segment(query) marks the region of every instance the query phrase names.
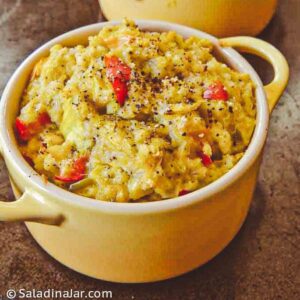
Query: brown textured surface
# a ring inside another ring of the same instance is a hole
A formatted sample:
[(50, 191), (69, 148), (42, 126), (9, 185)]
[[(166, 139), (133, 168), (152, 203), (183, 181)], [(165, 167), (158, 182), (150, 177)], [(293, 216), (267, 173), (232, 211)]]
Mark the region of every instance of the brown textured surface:
[[(261, 36), (282, 50), (289, 61), (291, 68), (291, 79), (288, 87), (272, 116), (269, 135), (258, 185), (250, 212), (244, 225), (234, 241), (219, 255), (205, 266), (178, 278), (158, 283), (133, 285), (115, 284), (95, 280), (76, 273), (53, 260), (39, 247), (31, 237), (23, 224), (9, 223), (0, 223), (0, 299), (8, 288), (47, 289), (112, 290), (114, 299), (273, 299), (300, 299), (299, 282), (300, 209), (299, 205), (300, 187), (299, 175), (300, 171), (300, 42), (300, 0), (282, 1), (276, 16)], [(85, 24), (96, 22), (99, 17), (97, 0), (78, 1), (74, 0), (0, 0), (0, 93), (17, 65), (34, 49), (56, 35)], [(13, 199), (4, 164), (0, 159), (0, 198)], [(250, 58), (264, 79), (270, 78), (271, 72), (262, 61)]]

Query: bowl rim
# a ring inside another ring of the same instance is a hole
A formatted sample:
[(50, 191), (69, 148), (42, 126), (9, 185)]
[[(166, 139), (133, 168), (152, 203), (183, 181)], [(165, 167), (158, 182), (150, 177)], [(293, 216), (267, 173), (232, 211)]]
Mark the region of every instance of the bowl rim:
[(53, 44), (61, 43), (80, 35), (87, 39), (88, 36), (96, 33), (105, 26), (120, 24), (122, 21), (112, 21), (97, 23), (77, 28), (52, 39), (31, 53), (21, 64), (15, 71), (8, 82), (2, 94), (0, 106), (0, 114), (2, 117), (0, 120), (0, 146), (5, 160), (9, 160), (15, 167), (26, 182), (33, 185), (38, 193), (45, 196), (50, 194), (60, 201), (64, 201), (71, 205), (75, 205), (92, 209), (117, 213), (142, 213), (159, 212), (177, 209), (184, 207), (209, 199), (223, 190), (235, 182), (253, 165), (263, 148), (267, 134), (269, 119), (269, 113), (268, 106), (262, 82), (254, 69), (238, 52), (231, 48), (222, 48), (219, 44), (217, 38), (199, 30), (169, 22), (148, 20), (134, 20), (142, 30), (161, 31), (173, 30), (185, 37), (192, 36), (196, 36), (208, 39), (213, 43), (215, 48), (231, 66), (240, 71), (248, 73), (256, 85), (256, 104), (257, 108), (256, 125), (251, 141), (243, 156), (233, 168), (213, 182), (184, 196), (156, 201), (139, 203), (124, 203), (103, 201), (78, 195), (63, 189), (50, 182), (46, 183), (36, 171), (30, 167), (21, 154), (17, 146), (12, 124), (8, 124), (7, 118), (7, 114), (13, 88), (17, 84), (28, 65), (33, 64), (42, 53), (47, 53)]

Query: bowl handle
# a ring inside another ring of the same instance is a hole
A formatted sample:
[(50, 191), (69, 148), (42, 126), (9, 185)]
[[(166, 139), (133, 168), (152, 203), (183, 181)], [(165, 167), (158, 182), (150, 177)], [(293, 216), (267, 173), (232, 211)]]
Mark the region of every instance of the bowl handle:
[(23, 194), (18, 200), (11, 202), (0, 202), (0, 221), (28, 221), (41, 223), (53, 225), (59, 225), (63, 223), (64, 217), (53, 204), (46, 203), (42, 196), (36, 193), (29, 190), (26, 190)]
[(284, 90), (287, 84), (289, 76), (289, 67), (287, 62), (285, 58), (280, 51), (270, 44), (262, 40), (256, 38), (248, 37), (240, 36), (242, 37), (232, 37), (228, 38), (220, 39), (220, 45), (223, 47), (231, 47), (235, 48), (239, 51), (256, 55), (264, 59), (269, 62), (272, 66), (274, 70), (274, 76), (273, 81), (264, 87), (268, 102), (269, 110), (271, 113)]
[[(52, 225), (61, 225), (65, 218), (52, 203), (46, 202), (42, 196), (35, 192), (28, 189), (15, 201), (11, 202), (6, 202), (0, 201), (0, 221), (26, 221), (35, 222)], [(15, 191), (19, 192), (11, 178), (11, 184)], [(3, 156), (2, 152), (1, 139), (0, 142), (0, 160)]]

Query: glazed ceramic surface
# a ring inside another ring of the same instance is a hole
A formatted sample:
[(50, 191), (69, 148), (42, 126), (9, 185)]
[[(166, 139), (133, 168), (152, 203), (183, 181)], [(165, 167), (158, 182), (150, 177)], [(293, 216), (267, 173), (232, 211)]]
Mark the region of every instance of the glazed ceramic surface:
[[(233, 238), (241, 226), (247, 214), (255, 186), (262, 152), (267, 133), (269, 114), (279, 98), (287, 83), (288, 77), (288, 66), (282, 54), (268, 43), (254, 38), (238, 37), (219, 40), (205, 33), (186, 27), (169, 23), (153, 21), (136, 21), (142, 29), (159, 31), (174, 30), (186, 37), (193, 35), (209, 39), (214, 43), (217, 55), (237, 70), (249, 73), (256, 85), (257, 109), (257, 125), (251, 142), (243, 158), (226, 174), (211, 184), (199, 190), (178, 198), (148, 203), (113, 203), (88, 199), (61, 189), (51, 183), (46, 183), (24, 160), (17, 147), (13, 126), (19, 105), (19, 100), (33, 66), (40, 58), (48, 54), (50, 47), (57, 43), (72, 46), (78, 44), (86, 44), (88, 36), (95, 34), (104, 26), (113, 22), (101, 23), (83, 27), (65, 34), (49, 42), (30, 55), (15, 72), (7, 85), (2, 96), (0, 110), (0, 150), (6, 162), (17, 201), (8, 203), (0, 202), (0, 221), (26, 221), (26, 225), (36, 241), (53, 257), (70, 268), (90, 276), (101, 279), (120, 282), (147, 282), (160, 280), (180, 275), (205, 263), (221, 251)], [(263, 86), (258, 76), (252, 68), (232, 47), (258, 55), (267, 60), (274, 66), (275, 78), (268, 86)]]
[(277, 5), (277, 0), (197, 0), (99, 0), (104, 15), (110, 20), (117, 20), (125, 17), (141, 19), (153, 19), (174, 22), (199, 29), (214, 35), (221, 37), (239, 35), (248, 35), (255, 36), (267, 25), (274, 13)]

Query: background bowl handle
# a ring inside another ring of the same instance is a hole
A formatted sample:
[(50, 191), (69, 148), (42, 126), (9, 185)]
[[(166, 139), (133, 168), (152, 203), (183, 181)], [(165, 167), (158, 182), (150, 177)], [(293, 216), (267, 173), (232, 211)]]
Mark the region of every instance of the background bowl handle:
[(11, 202), (0, 202), (0, 221), (29, 221), (47, 224), (56, 225), (60, 225), (64, 220), (63, 216), (54, 205), (50, 204), (44, 200), (42, 196), (34, 192), (26, 190), (23, 194), (18, 200)]
[(242, 37), (235, 37), (220, 39), (220, 45), (223, 47), (231, 47), (235, 48), (239, 51), (256, 55), (264, 59), (269, 62), (272, 66), (274, 70), (274, 77), (272, 82), (264, 87), (268, 102), (270, 113), (272, 111), (284, 90), (287, 84), (289, 76), (289, 67), (287, 62), (285, 58), (280, 51), (270, 44), (262, 40), (256, 38), (248, 37)]

